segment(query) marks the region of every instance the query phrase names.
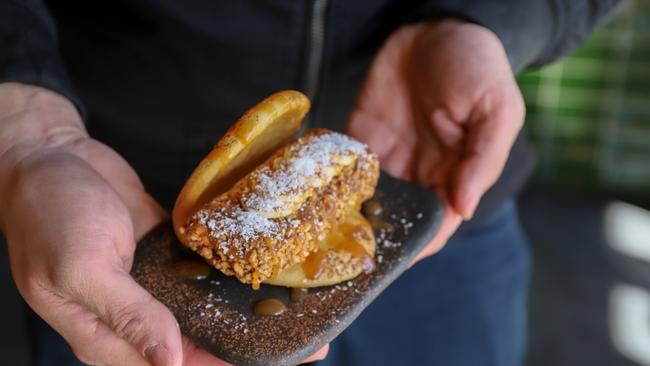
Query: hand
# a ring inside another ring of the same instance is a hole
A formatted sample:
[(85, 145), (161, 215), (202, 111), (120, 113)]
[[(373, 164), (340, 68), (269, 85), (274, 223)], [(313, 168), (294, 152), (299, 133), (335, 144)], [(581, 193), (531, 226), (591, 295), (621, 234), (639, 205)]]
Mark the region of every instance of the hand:
[(379, 155), (382, 168), (396, 176), (416, 182), (437, 192), (445, 200), (446, 212), (440, 232), (419, 256), (418, 260), (440, 250), (462, 221), (472, 217), (481, 197), (494, 183), (501, 174), (511, 148), (523, 124), (525, 107), (503, 47), (495, 34), (481, 26), (449, 19), (403, 27), (390, 36), (374, 60), (348, 123), (348, 134), (365, 142)]
[[(18, 86), (19, 98), (3, 84), (0, 90), (0, 122), (0, 202), (4, 203), (0, 217), (0, 226), (7, 239), (13, 276), (20, 292), (31, 307), (58, 332), (64, 337), (80, 360), (89, 364), (137, 366), (142, 365), (190, 365), (194, 366), (226, 364), (182, 338), (176, 321), (168, 309), (137, 284), (129, 275), (136, 241), (158, 223), (166, 218), (166, 214), (146, 192), (132, 168), (113, 150), (87, 136), (73, 106), (59, 95), (37, 88)], [(324, 358), (325, 349), (311, 359)], [(22, 101), (13, 104), (6, 101), (12, 98)]]

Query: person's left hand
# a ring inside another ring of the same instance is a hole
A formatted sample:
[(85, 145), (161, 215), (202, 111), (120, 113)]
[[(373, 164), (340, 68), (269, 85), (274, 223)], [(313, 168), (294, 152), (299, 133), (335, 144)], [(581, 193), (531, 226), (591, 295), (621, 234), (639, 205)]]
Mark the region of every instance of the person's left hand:
[(379, 156), (382, 168), (395, 176), (418, 183), (437, 192), (445, 200), (446, 212), (440, 231), (431, 243), (418, 255), (416, 261), (439, 251), (463, 221), (472, 217), (481, 197), (494, 183), (501, 174), (511, 148), (523, 124), (525, 106), (502, 44), (494, 33), (481, 26), (452, 19), (446, 19), (428, 23), (403, 27), (391, 35), (375, 58), (348, 123), (348, 134), (368, 144)]
[[(76, 108), (61, 95), (39, 87), (14, 83), (1, 83), (0, 91), (0, 229), (6, 238), (12, 274), (18, 289), (30, 307), (67, 341), (75, 355), (85, 364), (124, 366), (224, 366), (228, 364), (194, 345), (182, 335), (173, 314), (135, 281), (130, 275), (136, 244), (144, 234), (166, 219), (166, 213), (146, 191), (133, 168), (114, 150), (87, 135)], [(306, 361), (325, 358), (326, 346)]]

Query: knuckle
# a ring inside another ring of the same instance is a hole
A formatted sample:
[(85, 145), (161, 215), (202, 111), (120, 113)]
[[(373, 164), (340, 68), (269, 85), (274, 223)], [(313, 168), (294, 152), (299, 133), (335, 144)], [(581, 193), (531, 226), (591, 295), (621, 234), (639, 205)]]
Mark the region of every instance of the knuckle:
[(53, 261), (47, 271), (47, 279), (53, 289), (57, 292), (65, 296), (70, 297), (85, 303), (92, 300), (97, 291), (97, 283), (101, 279), (101, 275), (105, 270), (103, 262), (87, 260), (81, 256), (77, 258), (59, 261)]
[(147, 308), (146, 304), (138, 303), (134, 303), (122, 307), (113, 313), (110, 320), (110, 325), (117, 335), (124, 339), (131, 344), (141, 343), (145, 335), (147, 327), (147, 319), (142, 310)]
[(87, 273), (88, 273), (83, 261), (77, 260), (66, 260), (64, 265), (59, 265), (57, 261), (53, 261), (51, 266), (47, 270), (47, 277), (54, 287), (65, 292), (77, 292), (84, 287), (83, 285), (87, 280)]

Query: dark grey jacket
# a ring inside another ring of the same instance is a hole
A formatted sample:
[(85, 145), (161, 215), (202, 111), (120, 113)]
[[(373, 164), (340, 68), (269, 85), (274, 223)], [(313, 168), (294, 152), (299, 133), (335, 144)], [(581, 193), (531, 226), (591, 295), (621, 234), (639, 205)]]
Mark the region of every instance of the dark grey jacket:
[[(51, 0), (46, 4), (39, 0), (1, 0), (0, 5), (0, 81), (21, 81), (47, 87), (67, 96), (82, 110), (89, 130), (93, 136), (119, 151), (132, 164), (154, 196), (169, 208), (188, 174), (221, 134), (247, 108), (274, 91), (291, 88), (305, 91), (314, 101), (310, 124), (341, 129), (371, 60), (386, 37), (402, 24), (440, 17), (453, 16), (481, 24), (493, 30), (503, 42), (514, 70), (549, 62), (574, 49), (604, 17), (611, 13), (621, 1), (613, 0), (445, 0), (435, 1), (377, 0), (247, 0), (225, 1), (203, 0), (138, 0), (92, 1)], [(479, 212), (484, 213), (515, 192), (527, 176), (531, 163), (524, 139), (519, 138), (502, 177), (484, 199)]]

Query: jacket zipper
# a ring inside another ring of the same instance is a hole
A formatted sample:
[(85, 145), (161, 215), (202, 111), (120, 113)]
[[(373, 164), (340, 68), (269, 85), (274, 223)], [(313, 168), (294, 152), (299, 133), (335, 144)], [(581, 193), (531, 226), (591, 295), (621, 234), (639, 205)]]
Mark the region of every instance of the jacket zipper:
[[(306, 74), (305, 93), (313, 103), (318, 92), (320, 81), (320, 77), (324, 48), (325, 27), (326, 15), (328, 0), (313, 0), (310, 24), (310, 41), (307, 60)], [(302, 128), (303, 132), (312, 123), (313, 119), (308, 117), (304, 122)]]

